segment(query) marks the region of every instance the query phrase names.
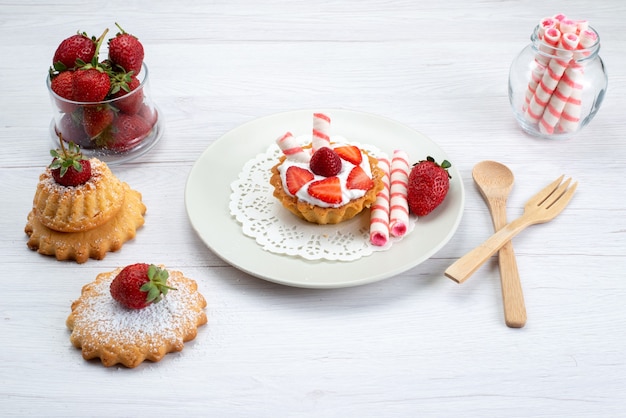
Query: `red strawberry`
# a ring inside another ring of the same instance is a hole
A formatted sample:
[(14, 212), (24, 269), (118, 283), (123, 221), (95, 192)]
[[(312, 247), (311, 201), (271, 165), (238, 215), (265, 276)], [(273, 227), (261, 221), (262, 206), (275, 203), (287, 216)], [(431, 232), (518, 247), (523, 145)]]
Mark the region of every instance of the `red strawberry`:
[(346, 185), (348, 189), (353, 189), (368, 190), (374, 186), (374, 182), (360, 166), (355, 166), (351, 171), (348, 176)]
[(143, 103), (143, 89), (138, 89), (140, 82), (137, 77), (128, 73), (120, 73), (115, 76), (111, 85), (110, 96), (113, 99), (120, 99), (113, 103), (120, 111), (130, 115), (138, 113)]
[(84, 33), (79, 33), (63, 40), (56, 49), (53, 59), (53, 65), (56, 70), (61, 71), (68, 69), (72, 69), (78, 67), (77, 61), (84, 63), (92, 61), (96, 52), (96, 40), (86, 35), (88, 34)]
[[(73, 100), (73, 80), (74, 72), (67, 70), (54, 75), (51, 73), (51, 78), (50, 87), (53, 92), (62, 98), (68, 100)], [(55, 101), (60, 110), (66, 113), (70, 113), (74, 111), (76, 107), (74, 104), (55, 98)]]
[(150, 133), (152, 126), (139, 115), (128, 115), (121, 113), (113, 120), (112, 131), (112, 141), (106, 146), (111, 149), (118, 151), (126, 151), (131, 149), (134, 147)]
[(101, 69), (92, 67), (89, 65), (81, 69), (76, 70), (73, 77), (73, 97), (75, 101), (84, 102), (99, 102), (105, 99), (110, 89), (110, 80), (108, 74)]
[(153, 264), (149, 265), (145, 263), (137, 263), (124, 267), (113, 280), (110, 286), (110, 292), (113, 298), (125, 307), (132, 309), (142, 309), (152, 304), (161, 301), (163, 296), (165, 296), (169, 290), (177, 290), (166, 285), (169, 275), (167, 270), (159, 268)]
[(312, 182), (308, 187), (308, 191), (311, 196), (324, 202), (331, 204), (338, 204), (342, 202), (342, 194), (340, 181), (338, 177), (329, 177), (324, 179)]
[(144, 50), (143, 46), (136, 36), (126, 33), (116, 22), (116, 26), (120, 29), (121, 33), (118, 33), (114, 38), (110, 39), (108, 44), (109, 50), (108, 57), (114, 64), (123, 68), (125, 72), (133, 72), (134, 76), (140, 73), (144, 55)]
[(314, 174), (308, 170), (297, 166), (291, 166), (287, 169), (286, 176), (286, 182), (287, 188), (290, 194), (294, 195), (307, 183), (314, 179)]
[(102, 105), (97, 105), (85, 106), (83, 110), (83, 126), (85, 131), (90, 138), (96, 138), (110, 126), (114, 119), (115, 113), (109, 105), (106, 104)]
[(146, 104), (144, 103), (141, 107), (138, 113), (141, 117), (143, 117), (150, 126), (152, 126), (156, 123), (158, 118), (158, 114), (157, 110), (152, 108)]
[(449, 189), (449, 180), (450, 176), (447, 170), (452, 165), (445, 159), (441, 165), (437, 164), (433, 158), (428, 156), (426, 160), (421, 161), (414, 165), (409, 175), (407, 196), (409, 208), (412, 212), (418, 216), (425, 216), (431, 212), (442, 203), (446, 196)]
[(86, 148), (90, 146), (90, 139), (85, 132), (79, 112), (74, 113), (65, 113), (61, 118), (58, 126), (56, 126), (57, 135), (60, 134), (65, 142), (72, 142), (78, 145), (82, 148)]
[(74, 72), (69, 70), (63, 71), (54, 76), (51, 80), (51, 89), (59, 96), (65, 99), (69, 100), (73, 100), (73, 78)]
[(89, 160), (84, 158), (78, 147), (74, 143), (70, 143), (67, 150), (64, 145), (65, 141), (60, 135), (59, 137), (61, 146), (61, 150), (51, 150), (50, 153), (53, 159), (49, 167), (55, 181), (59, 184), (65, 186), (77, 186), (86, 183), (91, 177), (91, 165)]
[(361, 164), (362, 160), (362, 155), (360, 150), (357, 146), (347, 145), (345, 146), (340, 146), (333, 149), (342, 159), (351, 163), (357, 166)]
[(336, 175), (340, 172), (342, 165), (340, 158), (335, 151), (327, 147), (322, 147), (313, 154), (310, 161), (310, 168), (313, 173), (326, 177), (331, 177)]

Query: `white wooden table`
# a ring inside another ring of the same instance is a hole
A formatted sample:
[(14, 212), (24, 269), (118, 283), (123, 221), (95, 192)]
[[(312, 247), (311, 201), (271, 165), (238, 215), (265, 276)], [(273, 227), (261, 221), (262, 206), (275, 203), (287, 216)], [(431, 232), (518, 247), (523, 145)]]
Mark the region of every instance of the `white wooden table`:
[[(626, 114), (625, 3), (621, 1), (518, 2), (304, 1), (109, 1), (106, 7), (72, 0), (64, 2), (0, 1), (0, 141), (3, 145), (0, 155), (0, 265), (0, 415), (61, 417), (112, 416), (348, 416), (605, 417), (626, 416), (626, 280)], [(225, 263), (202, 243), (187, 219), (183, 191), (192, 165), (212, 142), (243, 123), (278, 112), (317, 108), (339, 108), (379, 114), (416, 129), (441, 146), (459, 170), (467, 193), (463, 219), (453, 239), (431, 259), (397, 276), (364, 286), (327, 290), (288, 287), (252, 277)], [(48, 162), (51, 107), (44, 82), (54, 49), (61, 40), (78, 30), (98, 33), (117, 22), (142, 39), (150, 68), (152, 92), (166, 121), (164, 139), (148, 154), (113, 171), (143, 194), (148, 210), (144, 228), (118, 252), (80, 265), (42, 256), (27, 249), (24, 227), (39, 174)], [(182, 352), (131, 370), (88, 362), (71, 346), (65, 320), (82, 286), (101, 272), (145, 260), (164, 264), (196, 279), (208, 302), (209, 323)], [(603, 107), (592, 123), (570, 141), (536, 140), (519, 131), (506, 98), (508, 69), (540, 18), (560, 12), (589, 20), (602, 36), (601, 55), (609, 72), (609, 87)], [(524, 202), (547, 181), (563, 173), (581, 182), (571, 205), (553, 222), (532, 227), (514, 240), (529, 318), (525, 328), (509, 329), (504, 323), (496, 258), (461, 286), (443, 276), (446, 266), (491, 235), (491, 219), (470, 175), (474, 165), (486, 158), (503, 162), (514, 171), (517, 180), (508, 206), (510, 219), (521, 214)]]

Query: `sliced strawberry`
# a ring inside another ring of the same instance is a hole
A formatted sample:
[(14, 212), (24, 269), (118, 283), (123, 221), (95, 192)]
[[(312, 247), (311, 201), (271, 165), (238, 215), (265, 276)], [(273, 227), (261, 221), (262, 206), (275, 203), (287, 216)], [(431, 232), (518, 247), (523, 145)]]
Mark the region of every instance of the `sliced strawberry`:
[(309, 185), (308, 191), (311, 196), (324, 202), (331, 204), (338, 204), (342, 202), (342, 193), (339, 177), (329, 177), (314, 182)]
[(286, 183), (288, 190), (291, 195), (295, 195), (304, 185), (314, 179), (314, 174), (308, 170), (297, 166), (291, 166), (287, 169), (286, 176)]
[(357, 166), (361, 164), (362, 160), (362, 155), (360, 150), (358, 147), (351, 145), (347, 145), (341, 146), (334, 148), (334, 150), (342, 159), (351, 163)]
[(357, 166), (352, 169), (348, 176), (346, 185), (348, 189), (353, 189), (368, 190), (374, 186), (374, 182), (361, 167), (357, 165)]

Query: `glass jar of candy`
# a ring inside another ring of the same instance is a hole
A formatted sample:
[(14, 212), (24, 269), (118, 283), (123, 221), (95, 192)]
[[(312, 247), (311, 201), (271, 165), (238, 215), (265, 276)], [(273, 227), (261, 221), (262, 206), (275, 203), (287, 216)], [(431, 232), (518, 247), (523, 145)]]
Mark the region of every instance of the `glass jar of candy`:
[(530, 37), (531, 43), (523, 49), (513, 61), (510, 68), (508, 90), (509, 98), (515, 118), (524, 131), (534, 136), (550, 139), (568, 139), (589, 124), (599, 110), (607, 88), (608, 80), (604, 64), (599, 54), (600, 46), (600, 37), (596, 31), (584, 22), (576, 22), (568, 20), (544, 19), (534, 30)]

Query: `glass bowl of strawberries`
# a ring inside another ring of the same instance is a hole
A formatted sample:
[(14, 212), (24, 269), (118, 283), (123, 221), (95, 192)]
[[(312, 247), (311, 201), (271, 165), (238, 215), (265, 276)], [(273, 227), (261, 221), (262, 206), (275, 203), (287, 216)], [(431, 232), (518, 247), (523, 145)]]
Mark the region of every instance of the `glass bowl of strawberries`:
[(144, 61), (144, 49), (138, 38), (126, 32), (118, 25), (120, 32), (108, 39), (106, 58), (101, 59), (100, 49), (103, 45), (108, 29), (98, 38), (80, 32), (63, 40), (55, 52), (52, 66), (46, 79), (54, 114), (50, 127), (51, 138), (57, 148), (61, 141), (78, 144), (85, 154), (96, 157), (110, 164), (121, 163), (135, 158), (149, 151), (161, 138), (163, 131), (162, 123), (158, 108), (151, 99), (148, 68)]

